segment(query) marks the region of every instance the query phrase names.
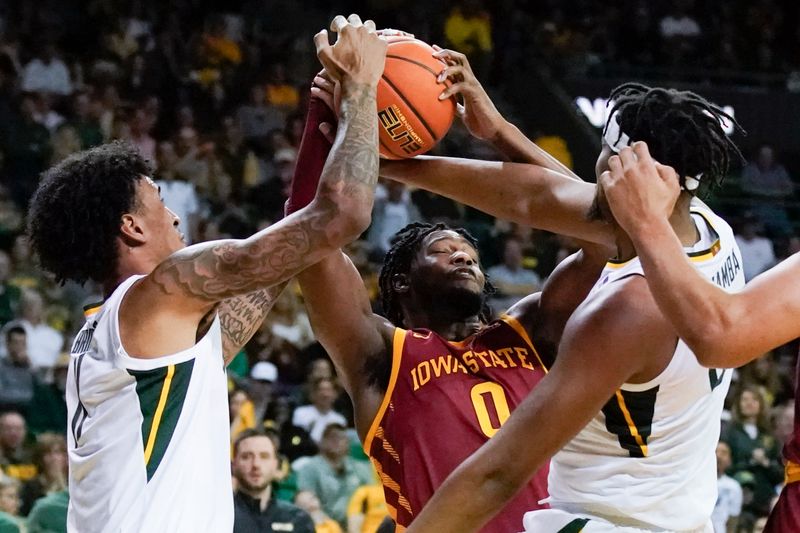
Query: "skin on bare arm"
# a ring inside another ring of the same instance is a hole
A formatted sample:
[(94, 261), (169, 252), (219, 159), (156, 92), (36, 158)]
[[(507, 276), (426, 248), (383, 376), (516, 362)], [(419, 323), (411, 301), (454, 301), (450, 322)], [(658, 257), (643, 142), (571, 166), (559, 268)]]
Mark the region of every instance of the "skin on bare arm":
[[(800, 313), (800, 256), (794, 255), (776, 267), (757, 277), (739, 293), (728, 293), (704, 278), (690, 263), (668, 220), (679, 191), (677, 175), (672, 169), (659, 164), (653, 160), (645, 143), (637, 142), (630, 148), (623, 148), (619, 156), (609, 159), (609, 169), (601, 177), (605, 193), (615, 218), (633, 241), (645, 272), (647, 281), (658, 305), (703, 365), (717, 368), (738, 367), (791, 340), (800, 336), (800, 323), (796, 318)], [(755, 327), (741, 327), (748, 323)]]
[[(376, 87), (385, 62), (386, 43), (375, 35), (374, 25), (363, 25), (356, 15), (347, 20), (338, 15), (330, 28), (339, 34), (336, 43), (330, 46), (325, 29), (315, 36), (318, 56), (328, 72), (340, 82), (343, 90), (340, 124), (335, 142), (324, 168), (316, 196), (310, 205), (247, 239), (209, 242), (182, 249), (172, 254), (130, 290), (121, 306), (121, 334), (130, 353), (143, 358), (154, 357), (184, 349), (194, 344), (199, 321), (222, 301), (239, 297), (245, 298), (224, 305), (223, 326), (230, 350), (246, 341), (279, 291), (261, 292), (279, 285), (354, 239), (368, 226), (378, 167), (376, 105)], [(137, 238), (136, 222), (123, 219), (123, 233), (129, 238)], [(156, 189), (145, 194), (157, 195)]]
[(476, 138), (490, 142), (501, 153), (514, 162), (536, 164), (577, 180), (582, 181), (574, 172), (529, 139), (515, 126), (504, 118), (499, 112), (472, 70), (467, 57), (462, 53), (434, 46), (434, 56), (444, 61), (447, 65), (438, 78), (439, 83), (448, 78), (453, 84), (444, 90), (439, 98), (444, 99), (457, 95), (461, 97), (464, 102), (457, 105), (458, 114), (471, 134)]
[[(609, 291), (604, 298), (582, 304), (567, 323), (556, 361), (545, 379), (539, 383), (494, 436), (451, 474), (408, 529), (408, 533), (468, 533), (476, 531), (509, 501), (539, 467), (581, 430), (600, 410), (619, 386), (626, 382), (641, 383), (653, 378), (666, 366), (675, 346), (676, 338), (671, 325), (661, 316), (644, 280), (635, 276), (620, 282), (619, 290)], [(652, 354), (666, 354), (666, 357), (652, 357)]]

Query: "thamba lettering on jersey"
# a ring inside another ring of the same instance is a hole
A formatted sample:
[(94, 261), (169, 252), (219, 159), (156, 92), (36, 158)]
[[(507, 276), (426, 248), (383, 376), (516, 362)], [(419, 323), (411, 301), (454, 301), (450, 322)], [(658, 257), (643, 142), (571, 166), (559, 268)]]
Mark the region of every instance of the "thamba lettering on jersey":
[[(546, 374), (546, 370), (523, 327), (513, 317), (505, 316), (462, 342), (450, 342), (428, 330), (395, 330), (391, 379), (382, 404), (365, 441), (365, 449), (378, 470), (391, 514), (402, 528), (407, 527), (451, 472), (499, 430), (514, 409)], [(546, 484), (547, 470), (545, 465), (532, 480), (482, 531), (486, 533), (520, 531), (523, 512), (541, 507), (537, 502), (547, 496)]]

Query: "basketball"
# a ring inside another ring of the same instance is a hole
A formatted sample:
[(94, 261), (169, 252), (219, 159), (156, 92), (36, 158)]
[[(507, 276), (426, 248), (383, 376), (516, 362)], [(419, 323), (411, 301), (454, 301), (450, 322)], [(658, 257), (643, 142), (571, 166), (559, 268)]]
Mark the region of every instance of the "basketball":
[(456, 102), (454, 98), (439, 101), (438, 97), (451, 82), (437, 83), (436, 79), (446, 65), (443, 61), (433, 57), (434, 49), (426, 43), (412, 37), (389, 37), (385, 68), (377, 89), (377, 99), (379, 126), (380, 156), (387, 159), (397, 159), (408, 158), (429, 152), (448, 131), (456, 114)]

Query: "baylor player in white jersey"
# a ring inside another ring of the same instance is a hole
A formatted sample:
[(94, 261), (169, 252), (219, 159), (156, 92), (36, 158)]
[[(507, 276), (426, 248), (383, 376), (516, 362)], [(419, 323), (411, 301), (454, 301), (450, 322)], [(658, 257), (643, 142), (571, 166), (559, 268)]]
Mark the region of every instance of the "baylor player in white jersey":
[(69, 420), (70, 498), (69, 530), (77, 531), (228, 531), (233, 520), (232, 495), (228, 457), (230, 446), (227, 401), (227, 383), (222, 358), (222, 337), (219, 318), (215, 318), (203, 337), (191, 348), (164, 357), (145, 359), (131, 357), (122, 345), (119, 329), (119, 307), (126, 293), (141, 276), (130, 276), (101, 306), (86, 310), (87, 322), (74, 341), (66, 391)]
[[(525, 531), (550, 531), (560, 521), (565, 525), (578, 518), (598, 517), (584, 525), (587, 532), (613, 524), (649, 530), (676, 531), (704, 531), (716, 501), (717, 481), (714, 451), (719, 438), (721, 413), (731, 378), (731, 371), (710, 369), (701, 366), (686, 344), (679, 340), (669, 364), (658, 376), (644, 383), (623, 384), (590, 423), (552, 458), (549, 477), (550, 506), (568, 513), (532, 512), (525, 516)], [(699, 236), (698, 242), (685, 250), (696, 268), (708, 278), (726, 290), (740, 290), (745, 284), (740, 253), (730, 226), (698, 200), (693, 200), (691, 210)], [(609, 262), (584, 305), (604, 297), (604, 292), (615, 290), (613, 285), (631, 276), (644, 276), (639, 259), (634, 258), (624, 263)]]
[(306, 207), (246, 239), (213, 241), (186, 247), (178, 229), (179, 219), (160, 200), (158, 188), (148, 176), (151, 171), (139, 153), (124, 144), (112, 143), (70, 157), (45, 173), (29, 207), (29, 230), (32, 244), (44, 267), (59, 280), (94, 281), (101, 285), (108, 301), (91, 312), (73, 347), (68, 379), (70, 491), (69, 532), (226, 533), (234, 528), (230, 476), (229, 427), (224, 366), (252, 336), (287, 280), (358, 237), (368, 227), (378, 169), (376, 89), (385, 62), (386, 42), (377, 36), (373, 22), (335, 17), (331, 27), (340, 35), (332, 47), (324, 30), (315, 36), (318, 55), (326, 70), (341, 84), (342, 102), (337, 136), (326, 163), (314, 200)]
[[(562, 331), (554, 365), (492, 438), (452, 473), (408, 529), (408, 533), (467, 533), (476, 531), (524, 485), (535, 470), (565, 447), (565, 452), (555, 459), (549, 485), (553, 509), (526, 513), (524, 530), (539, 533), (607, 531), (707, 531), (716, 492), (714, 458), (722, 401), (730, 379), (729, 373), (700, 368), (656, 304), (638, 265), (632, 240), (613, 219), (601, 183), (596, 188), (588, 219), (605, 222), (615, 244), (614, 261), (591, 295), (575, 309)], [(668, 221), (683, 246), (699, 260), (694, 264), (727, 290), (742, 286), (741, 260), (729, 227), (694, 197), (723, 181), (732, 160), (743, 158), (722, 127), (722, 121), (736, 123), (719, 108), (693, 93), (627, 83), (611, 92), (612, 105), (596, 167), (598, 177), (619, 159), (613, 154), (630, 145), (643, 162), (654, 164), (647, 148), (651, 149), (660, 173), (678, 176), (683, 189)], [(569, 202), (570, 198), (552, 197), (551, 202)]]

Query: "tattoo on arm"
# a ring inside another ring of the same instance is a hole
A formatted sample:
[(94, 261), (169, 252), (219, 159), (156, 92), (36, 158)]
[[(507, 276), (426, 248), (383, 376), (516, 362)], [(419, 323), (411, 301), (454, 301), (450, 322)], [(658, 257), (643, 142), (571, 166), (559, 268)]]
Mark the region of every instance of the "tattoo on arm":
[(288, 283), (283, 283), (272, 287), (252, 292), (248, 294), (223, 301), (219, 306), (218, 310), (222, 334), (223, 352), (226, 365), (233, 359), (252, 337), (262, 324), (263, 320)]
[(342, 214), (368, 214), (372, 206), (372, 198), (379, 167), (376, 107), (376, 87), (355, 84), (345, 87), (342, 103), (342, 114), (336, 140), (322, 173), (320, 185), (314, 202), (308, 207), (245, 240), (223, 240), (196, 245), (173, 254), (152, 273), (152, 280), (166, 295), (182, 295), (207, 304), (255, 292), (283, 282), (347, 243), (353, 232), (353, 226), (341, 226), (349, 219)]

